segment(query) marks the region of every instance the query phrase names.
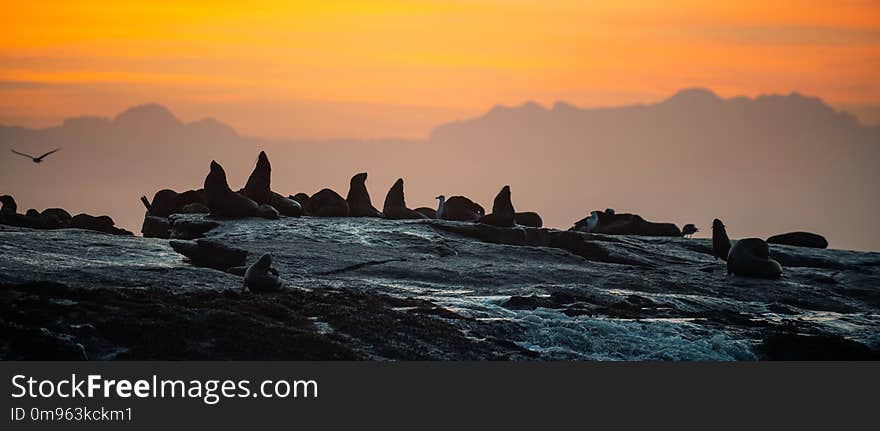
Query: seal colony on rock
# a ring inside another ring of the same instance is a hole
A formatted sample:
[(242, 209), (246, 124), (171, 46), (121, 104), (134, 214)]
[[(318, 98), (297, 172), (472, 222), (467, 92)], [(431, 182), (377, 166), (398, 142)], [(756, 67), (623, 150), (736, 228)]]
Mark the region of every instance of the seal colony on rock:
[(271, 267), (271, 254), (264, 254), (253, 264), (246, 269), (244, 277), (244, 286), (252, 292), (272, 292), (280, 290), (284, 284), (279, 276), (278, 271)]
[(828, 247), (828, 241), (822, 236), (814, 233), (806, 232), (791, 232), (788, 233), (772, 236), (767, 239), (767, 243), (777, 244), (801, 247), (816, 248), (824, 249)]
[(500, 227), (514, 227), (516, 224), (515, 220), (516, 214), (515, 210), (511, 201), (511, 193), (509, 185), (505, 185), (497, 195), (493, 203), (493, 208), (491, 213), (479, 219), (479, 223)]
[(373, 217), (384, 218), (384, 214), (374, 207), (372, 204), (370, 196), (365, 184), (368, 174), (365, 172), (354, 175), (350, 180), (350, 187), (346, 198), (349, 208), (349, 216), (354, 217)]
[(726, 261), (731, 248), (731, 242), (728, 236), (724, 225), (721, 220), (717, 218), (713, 220), (712, 247), (713, 255), (717, 261), (719, 259)]
[(404, 183), (402, 178), (398, 178), (390, 189), (386, 196), (383, 207), (383, 212), (386, 218), (394, 220), (415, 219), (425, 219), (427, 217), (421, 213), (408, 208), (405, 203), (404, 190)]
[(84, 213), (73, 216), (67, 211), (61, 208), (48, 208), (40, 212), (33, 208), (29, 209), (23, 214), (17, 213), (17, 204), (11, 195), (1, 195), (0, 200), (1, 205), (0, 210), (0, 224), (16, 227), (43, 230), (66, 229), (70, 228), (87, 230), (114, 235), (130, 236), (135, 234), (127, 230), (115, 226), (115, 223), (111, 217), (105, 215), (99, 216), (94, 216)]
[(732, 274), (751, 277), (771, 279), (778, 279), (782, 273), (782, 266), (776, 261), (770, 258), (769, 246), (764, 240), (757, 238), (745, 238), (737, 241), (731, 249), (727, 258), (727, 270), (728, 274)]
[(206, 193), (208, 206), (212, 215), (224, 217), (249, 217), (258, 215), (258, 209), (259, 205), (251, 199), (234, 192), (230, 188), (228, 184), (226, 174), (222, 166), (213, 160), (210, 165), (210, 171), (205, 180), (204, 185), (204, 189)]
[(338, 193), (328, 188), (324, 188), (310, 197), (307, 204), (305, 213), (310, 216), (319, 217), (348, 217), (350, 212), (349, 206), (346, 200), (341, 197)]

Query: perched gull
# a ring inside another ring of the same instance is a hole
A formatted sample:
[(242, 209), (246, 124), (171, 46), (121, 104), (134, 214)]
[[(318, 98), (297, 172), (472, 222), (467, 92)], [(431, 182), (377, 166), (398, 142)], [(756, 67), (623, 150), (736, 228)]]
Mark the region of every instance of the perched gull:
[(682, 230), (683, 236), (687, 238), (691, 236), (695, 233), (699, 231), (699, 229), (693, 224), (687, 224), (683, 226)]
[(38, 157), (35, 157), (31, 155), (19, 152), (15, 150), (10, 150), (15, 154), (30, 158), (34, 163), (41, 163), (45, 157), (54, 153), (60, 150), (60, 148), (56, 149), (48, 152)]
[(439, 203), (438, 208), (436, 212), (436, 218), (439, 219), (443, 219), (444, 212), (445, 208), (445, 199), (446, 201), (445, 195), (440, 195), (435, 198), (435, 199), (439, 200)]

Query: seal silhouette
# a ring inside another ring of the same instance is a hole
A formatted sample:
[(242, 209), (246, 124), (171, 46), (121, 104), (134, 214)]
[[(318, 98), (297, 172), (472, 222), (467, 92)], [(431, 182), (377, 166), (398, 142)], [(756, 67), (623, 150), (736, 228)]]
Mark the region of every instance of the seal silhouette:
[(204, 188), (208, 205), (212, 215), (227, 217), (244, 217), (257, 215), (259, 205), (254, 201), (246, 197), (234, 192), (229, 188), (225, 172), (220, 164), (212, 160), (210, 167), (210, 171), (205, 180), (204, 184)]
[(426, 207), (420, 207), (413, 210), (420, 213), (429, 219), (437, 219), (437, 212), (435, 209)]
[(13, 214), (17, 213), (17, 203), (11, 195), (2, 195), (0, 198), (0, 204), (3, 204), (0, 207), (0, 213), (8, 213)]
[(441, 194), (437, 199), (441, 201), (438, 207), (438, 218), (443, 220), (458, 221), (473, 222), (478, 220), (485, 215), (485, 211), (483, 207), (464, 196), (453, 196), (447, 199)]
[(764, 240), (757, 238), (745, 238), (737, 241), (731, 249), (727, 258), (727, 270), (728, 274), (732, 274), (751, 277), (771, 279), (776, 279), (780, 277), (782, 273), (782, 266), (776, 261), (770, 258), (769, 248), (768, 244)]
[(384, 217), (383, 213), (381, 212), (372, 205), (370, 196), (365, 184), (368, 174), (365, 172), (354, 175), (350, 180), (350, 186), (346, 200), (349, 206), (349, 216), (354, 217)]
[(265, 151), (260, 151), (259, 156), (254, 169), (250, 175), (243, 190), (240, 193), (261, 205), (270, 203), (271, 195), (271, 165)]
[(333, 190), (326, 188), (316, 193), (309, 198), (306, 208), (306, 214), (311, 216), (320, 217), (348, 217), (350, 209), (346, 200)]
[(814, 233), (806, 232), (790, 232), (788, 233), (772, 236), (767, 239), (767, 243), (814, 248), (819, 248), (823, 249), (828, 247), (828, 241), (822, 236)]
[(514, 207), (511, 201), (511, 194), (509, 185), (505, 185), (497, 195), (493, 203), (493, 208), (491, 213), (483, 217), (479, 220), (480, 223), (487, 224), (499, 227), (513, 227), (517, 224), (515, 223), (516, 213)]
[(402, 178), (398, 178), (389, 191), (384, 202), (383, 211), (386, 218), (395, 220), (412, 219), (423, 219), (428, 218), (423, 214), (407, 208), (404, 195), (404, 183)]
[(254, 292), (271, 292), (281, 290), (283, 283), (279, 277), (277, 270), (271, 267), (272, 260), (270, 254), (264, 254), (253, 264), (246, 269), (244, 280), (244, 286)]
[(712, 239), (713, 255), (716, 259), (727, 260), (729, 252), (731, 248), (731, 242), (727, 235), (725, 227), (721, 220), (717, 218), (713, 220), (712, 231)]
[(518, 225), (537, 228), (541, 228), (543, 225), (542, 219), (538, 213), (534, 212), (517, 212), (515, 215), (515, 223)]

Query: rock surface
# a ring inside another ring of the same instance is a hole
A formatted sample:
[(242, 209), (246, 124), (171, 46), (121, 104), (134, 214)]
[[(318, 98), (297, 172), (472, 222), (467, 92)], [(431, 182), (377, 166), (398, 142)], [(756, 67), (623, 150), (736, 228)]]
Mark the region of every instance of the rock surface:
[(245, 359), (472, 360), (745, 360), (768, 359), (873, 359), (880, 348), (880, 254), (771, 245), (771, 256), (786, 268), (779, 281), (727, 276), (723, 262), (714, 262), (709, 240), (602, 235), (519, 227), (507, 228), (434, 220), (398, 221), (369, 218), (304, 218), (213, 220), (187, 214), (188, 222), (210, 221), (220, 224), (204, 233), (206, 240), (247, 251), (246, 266), (269, 252), (287, 287), (276, 293), (253, 294), (243, 289), (241, 276), (191, 265), (163, 239), (103, 235), (83, 230), (38, 230), (0, 225), (0, 333), (0, 359)]

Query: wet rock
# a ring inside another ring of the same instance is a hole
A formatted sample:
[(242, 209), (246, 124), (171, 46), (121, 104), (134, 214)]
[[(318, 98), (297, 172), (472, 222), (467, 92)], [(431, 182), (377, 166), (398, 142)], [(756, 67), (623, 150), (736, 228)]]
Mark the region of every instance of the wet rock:
[(246, 261), (247, 251), (228, 246), (220, 242), (203, 239), (200, 239), (194, 242), (178, 240), (171, 240), (170, 245), (175, 251), (187, 257), (192, 265), (217, 269), (223, 271), (231, 267), (244, 266)]
[(149, 212), (145, 216), (141, 231), (143, 236), (149, 238), (155, 238), (168, 239), (171, 235), (170, 231), (171, 225), (167, 218), (160, 217), (149, 215)]

